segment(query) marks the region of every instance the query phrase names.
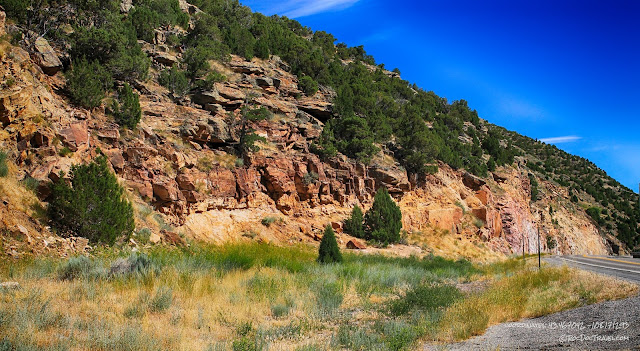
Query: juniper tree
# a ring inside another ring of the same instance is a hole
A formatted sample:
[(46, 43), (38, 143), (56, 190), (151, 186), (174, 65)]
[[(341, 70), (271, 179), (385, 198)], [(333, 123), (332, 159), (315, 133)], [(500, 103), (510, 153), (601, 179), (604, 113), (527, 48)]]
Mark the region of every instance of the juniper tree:
[(118, 99), (113, 101), (112, 110), (116, 121), (120, 126), (125, 126), (130, 129), (134, 129), (139, 122), (141, 117), (141, 109), (138, 96), (132, 89), (128, 83), (125, 83), (123, 87), (118, 90)]
[(61, 176), (59, 181), (53, 184), (51, 198), (48, 208), (48, 214), (54, 225), (62, 234), (72, 234), (88, 238), (92, 243), (100, 243), (113, 244), (118, 237), (130, 235), (134, 228), (134, 219), (132, 206), (123, 196), (123, 188), (119, 185), (115, 176), (108, 168), (105, 156), (99, 156), (93, 163), (72, 166), (70, 186)]
[(395, 203), (385, 188), (380, 188), (377, 192), (374, 198), (374, 202), (371, 208), (366, 214), (364, 219), (365, 225), (364, 224), (365, 239), (372, 240), (384, 244), (394, 243), (400, 241), (400, 231), (402, 227), (402, 215), (400, 209)]
[(250, 152), (256, 152), (260, 149), (254, 142), (261, 141), (265, 141), (265, 138), (255, 134), (255, 130), (251, 128), (250, 124), (253, 122), (257, 122), (272, 118), (272, 113), (264, 107), (255, 107), (251, 96), (247, 98), (247, 102), (241, 109), (240, 119), (232, 118), (232, 128), (235, 128), (238, 135), (239, 140), (236, 146), (236, 150), (239, 157), (243, 157)]
[(66, 86), (74, 103), (87, 108), (94, 108), (100, 106), (105, 95), (105, 92), (109, 90), (113, 82), (112, 78), (108, 71), (97, 61), (88, 62), (85, 58), (73, 63), (73, 68), (66, 74), (67, 81)]
[(364, 238), (363, 219), (363, 212), (357, 204), (353, 207), (351, 214), (349, 218), (345, 220), (344, 225), (344, 231), (349, 234), (358, 238)]
[(158, 79), (159, 83), (168, 89), (175, 98), (182, 98), (188, 93), (190, 89), (190, 85), (189, 80), (185, 72), (179, 69), (175, 65), (169, 69), (162, 71)]
[(331, 263), (342, 262), (342, 257), (331, 225), (327, 225), (325, 229), (323, 237), (320, 244), (319, 251), (319, 255), (317, 261), (320, 263)]

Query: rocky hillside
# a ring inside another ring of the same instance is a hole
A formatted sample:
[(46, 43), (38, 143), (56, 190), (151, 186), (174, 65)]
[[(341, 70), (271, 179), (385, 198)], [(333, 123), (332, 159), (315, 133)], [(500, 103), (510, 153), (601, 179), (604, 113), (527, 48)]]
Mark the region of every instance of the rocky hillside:
[[(0, 224), (5, 254), (17, 256), (29, 251), (36, 253), (55, 251), (66, 255), (89, 248), (82, 238), (59, 238), (51, 231), (44, 212), (50, 183), (68, 175), (72, 165), (92, 160), (100, 151), (106, 155), (134, 205), (137, 229), (129, 241), (130, 246), (162, 242), (181, 245), (193, 240), (220, 242), (230, 240), (258, 240), (290, 243), (319, 241), (323, 226), (330, 222), (337, 231), (339, 244), (351, 247), (363, 245), (341, 231), (342, 223), (355, 203), (367, 210), (378, 187), (386, 187), (401, 207), (408, 246), (392, 247), (399, 253), (430, 253), (483, 260), (537, 249), (539, 231), (542, 249), (549, 252), (603, 254), (637, 244), (637, 196), (601, 172), (599, 179), (615, 192), (636, 200), (628, 209), (610, 200), (606, 206), (587, 190), (572, 186), (540, 169), (539, 164), (562, 152), (554, 150), (544, 158), (533, 147), (541, 144), (473, 118), (455, 117), (456, 125), (446, 129), (457, 136), (440, 150), (460, 148), (470, 161), (482, 160), (481, 166), (460, 165), (441, 156), (410, 164), (406, 137), (395, 131), (389, 142), (372, 137), (368, 157), (361, 157), (363, 149), (351, 154), (352, 140), (337, 126), (342, 119), (344, 91), (325, 84), (310, 90), (298, 65), (273, 54), (249, 59), (232, 53), (226, 59), (208, 61), (208, 71), (223, 77), (189, 89), (185, 95), (159, 84), (160, 75), (189, 63), (189, 49), (172, 39), (178, 34), (187, 38), (198, 29), (200, 8), (180, 2), (182, 12), (189, 15), (189, 25), (154, 28), (150, 37), (137, 42), (151, 64), (146, 78), (127, 79), (113, 75), (117, 86), (129, 80), (139, 98), (143, 116), (138, 126), (128, 130), (115, 123), (108, 101), (114, 98), (113, 92), (99, 107), (89, 109), (73, 104), (64, 72), (69, 70), (72, 41), (29, 35), (19, 21), (6, 25), (1, 11), (0, 34), (8, 32), (1, 45), (0, 148), (9, 155), (10, 175), (0, 179)], [(247, 110), (268, 109), (270, 118), (248, 123), (259, 137), (252, 152), (237, 152), (244, 131), (239, 127)], [(442, 139), (438, 117), (454, 115), (461, 104), (445, 104), (441, 112), (433, 111), (434, 120), (420, 122), (426, 133)], [(414, 90), (398, 75), (365, 61), (356, 63), (371, 74)], [(616, 219), (626, 219), (632, 234), (630, 241), (620, 242)], [(596, 206), (605, 207), (605, 221), (586, 214), (585, 209)], [(123, 1), (120, 13), (126, 17), (131, 5)], [(497, 150), (484, 145), (498, 136)], [(340, 60), (345, 68), (354, 64), (347, 58)], [(493, 159), (505, 161), (489, 167)], [(323, 152), (335, 145), (336, 153)], [(470, 114), (465, 102), (462, 114)], [(427, 93), (415, 90), (416, 97)]]

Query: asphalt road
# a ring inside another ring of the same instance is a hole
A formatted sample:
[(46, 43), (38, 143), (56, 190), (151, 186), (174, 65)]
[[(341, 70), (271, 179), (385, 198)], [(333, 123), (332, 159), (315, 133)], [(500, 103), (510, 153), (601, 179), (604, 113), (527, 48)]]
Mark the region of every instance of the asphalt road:
[[(640, 295), (621, 300), (609, 301), (552, 314), (547, 316), (492, 326), (483, 335), (458, 343), (443, 345), (425, 345), (424, 350), (621, 350), (640, 350)], [(543, 260), (551, 265), (566, 265), (616, 277), (640, 284), (640, 260), (629, 257), (607, 256), (547, 256)]]
[(576, 255), (572, 256), (548, 256), (543, 258), (544, 261), (552, 265), (565, 265), (591, 271), (598, 273), (616, 277), (636, 283), (640, 283), (640, 258), (632, 258), (628, 256), (603, 256), (581, 255)]

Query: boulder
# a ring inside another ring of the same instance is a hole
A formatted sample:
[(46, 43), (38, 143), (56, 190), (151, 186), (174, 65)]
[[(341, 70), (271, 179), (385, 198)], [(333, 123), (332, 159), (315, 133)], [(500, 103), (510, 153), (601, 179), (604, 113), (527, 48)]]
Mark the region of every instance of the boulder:
[(51, 75), (55, 75), (62, 67), (62, 63), (53, 49), (49, 44), (47, 40), (42, 37), (38, 37), (34, 43), (34, 56), (36, 62), (42, 69), (46, 74)]
[(368, 169), (368, 174), (375, 182), (375, 187), (376, 189), (382, 186), (386, 187), (390, 193), (403, 193), (409, 191), (411, 187), (405, 170), (395, 167), (383, 167), (375, 165)]
[(257, 104), (263, 106), (276, 113), (289, 114), (296, 112), (295, 106), (291, 103), (283, 100), (277, 99), (270, 99), (263, 97), (258, 97), (253, 101)]
[(234, 71), (239, 73), (252, 74), (261, 75), (265, 73), (264, 69), (256, 64), (242, 60), (232, 60), (229, 64), (230, 68)]
[(125, 166), (125, 162), (124, 158), (120, 149), (114, 148), (116, 149), (112, 149), (106, 150), (104, 152), (107, 157), (112, 165), (114, 169), (119, 170), (119, 171), (123, 170)]
[(463, 184), (469, 188), (475, 191), (479, 191), (486, 183), (484, 180), (470, 173), (466, 172), (465, 172), (462, 177)]
[(194, 15), (202, 12), (197, 6), (190, 4), (185, 0), (179, 0), (179, 6), (182, 11), (191, 15)]
[(133, 7), (132, 0), (122, 0), (120, 4), (120, 11), (123, 13), (128, 13)]
[(5, 26), (6, 16), (5, 12), (0, 9), (0, 35), (4, 35), (6, 32)]
[(109, 125), (99, 129), (97, 132), (97, 136), (100, 138), (105, 139), (110, 142), (114, 142), (118, 140), (120, 136), (119, 130), (117, 125)]
[(221, 96), (230, 100), (245, 100), (246, 98), (246, 94), (241, 90), (234, 87), (228, 86), (220, 83), (216, 83), (215, 85), (216, 89), (220, 96)]
[(333, 106), (331, 102), (327, 101), (310, 98), (305, 98), (297, 101), (297, 105), (298, 109), (308, 113), (313, 116), (317, 118), (321, 121), (325, 122), (330, 119), (333, 115)]
[(166, 52), (159, 52), (153, 57), (154, 61), (165, 66), (169, 66), (170, 67), (178, 63), (180, 61), (177, 57)]
[(58, 132), (58, 136), (62, 141), (71, 151), (75, 152), (81, 149), (84, 149), (88, 147), (89, 138), (89, 134), (86, 121), (82, 121), (73, 123), (67, 128), (63, 129)]
[(272, 79), (268, 77), (257, 77), (256, 80), (256, 84), (261, 87), (270, 87), (274, 85), (273, 79)]
[(182, 194), (179, 189), (177, 183), (173, 180), (168, 180), (156, 180), (152, 183), (153, 191), (154, 196), (159, 200), (164, 201), (177, 201), (182, 198)]
[(204, 91), (194, 94), (192, 100), (196, 103), (201, 105), (212, 104), (225, 104), (229, 102), (229, 100), (219, 95), (219, 93), (215, 90), (211, 90), (209, 91)]
[(161, 237), (157, 234), (152, 232), (149, 237), (149, 242), (152, 244), (156, 244), (160, 243), (161, 239)]
[(366, 249), (366, 246), (362, 243), (354, 239), (350, 240), (349, 240), (346, 245), (347, 249), (357, 250), (361, 250)]

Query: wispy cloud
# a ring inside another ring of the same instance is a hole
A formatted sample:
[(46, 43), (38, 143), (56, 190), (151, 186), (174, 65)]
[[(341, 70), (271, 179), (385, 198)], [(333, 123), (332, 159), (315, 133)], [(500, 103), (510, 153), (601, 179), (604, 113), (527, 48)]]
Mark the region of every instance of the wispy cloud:
[(561, 136), (559, 137), (555, 137), (545, 138), (539, 139), (539, 141), (550, 144), (556, 144), (574, 142), (579, 140), (583, 138), (579, 136)]
[(526, 101), (510, 97), (502, 98), (500, 102), (500, 111), (504, 115), (517, 118), (538, 119), (542, 118), (544, 114), (543, 110), (537, 106)]
[(254, 9), (263, 12), (270, 13), (274, 13), (291, 18), (299, 18), (329, 11), (343, 10), (357, 3), (360, 0), (288, 0), (273, 6), (269, 6), (269, 2), (263, 3), (257, 2)]

